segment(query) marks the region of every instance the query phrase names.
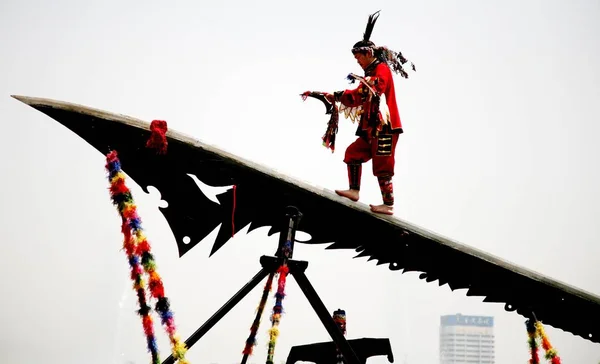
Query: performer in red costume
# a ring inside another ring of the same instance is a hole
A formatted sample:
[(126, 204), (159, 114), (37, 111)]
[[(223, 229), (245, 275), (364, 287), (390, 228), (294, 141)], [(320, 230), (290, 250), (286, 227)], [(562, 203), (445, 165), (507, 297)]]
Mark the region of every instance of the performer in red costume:
[(364, 78), (352, 75), (348, 78), (361, 81), (357, 89), (334, 92), (336, 93), (325, 95), (330, 102), (341, 102), (340, 111), (344, 113), (354, 121), (358, 120), (359, 124), (356, 133), (358, 137), (346, 150), (344, 161), (347, 165), (349, 184), (349, 190), (336, 190), (337, 194), (355, 201), (359, 201), (359, 196), (363, 163), (372, 160), (373, 168), (373, 173), (378, 179), (383, 201), (382, 205), (370, 205), (372, 212), (393, 215), (394, 197), (392, 179), (395, 167), (395, 151), (399, 136), (403, 131), (396, 101), (394, 81), (392, 75), (392, 71), (399, 73), (405, 78), (409, 78), (402, 66), (407, 61), (400, 52), (396, 53), (384, 47), (377, 47), (370, 39), (375, 23), (379, 16), (379, 11), (369, 16), (366, 29), (362, 40), (354, 44), (352, 52), (358, 63), (365, 72)]

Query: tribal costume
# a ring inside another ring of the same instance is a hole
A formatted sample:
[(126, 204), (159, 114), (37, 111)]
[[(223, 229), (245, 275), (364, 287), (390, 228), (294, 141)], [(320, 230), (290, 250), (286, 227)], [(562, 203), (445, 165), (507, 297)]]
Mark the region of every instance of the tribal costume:
[(356, 43), (352, 49), (352, 53), (365, 55), (374, 59), (368, 66), (364, 67), (365, 78), (349, 75), (349, 79), (361, 81), (357, 89), (334, 92), (333, 96), (335, 100), (341, 104), (340, 111), (354, 122), (358, 120), (358, 127), (356, 133), (358, 137), (346, 150), (344, 161), (347, 165), (350, 190), (360, 191), (362, 164), (370, 160), (373, 164), (373, 173), (378, 179), (384, 204), (391, 207), (394, 203), (392, 178), (394, 174), (396, 146), (399, 136), (403, 131), (396, 101), (394, 82), (392, 75), (392, 70), (406, 78), (409, 76), (401, 66), (408, 61), (399, 53), (394, 52), (384, 47), (378, 47), (369, 40), (379, 12), (369, 16), (367, 27), (362, 40)]

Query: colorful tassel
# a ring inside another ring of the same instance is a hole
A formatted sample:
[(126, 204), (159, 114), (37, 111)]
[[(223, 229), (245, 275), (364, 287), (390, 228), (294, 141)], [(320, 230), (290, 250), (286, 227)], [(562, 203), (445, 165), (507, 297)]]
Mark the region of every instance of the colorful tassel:
[(274, 273), (271, 273), (268, 277), (268, 279), (264, 287), (263, 292), (256, 314), (255, 318), (250, 330), (250, 334), (246, 342), (243, 352), (244, 356), (249, 356), (253, 354), (253, 349), (256, 345), (256, 337), (260, 324), (261, 318), (265, 308), (268, 295), (272, 288)]
[(283, 310), (282, 303), (285, 296), (285, 291), (286, 279), (289, 272), (289, 267), (285, 263), (277, 269), (277, 273), (279, 277), (278, 282), (278, 288), (275, 296), (276, 300), (271, 317), (272, 326), (269, 332), (269, 338), (267, 359), (265, 364), (273, 364), (274, 352), (279, 332), (278, 328)]
[(530, 319), (526, 321), (526, 326), (528, 334), (528, 341), (531, 357), (529, 361), (530, 364), (539, 364), (538, 345), (536, 335), (537, 333), (534, 321)]
[(117, 207), (122, 219), (122, 225), (121, 230), (124, 237), (123, 248), (127, 256), (130, 267), (132, 281), (134, 282), (133, 287), (137, 294), (139, 306), (138, 314), (141, 316), (144, 333), (145, 333), (148, 350), (151, 354), (152, 364), (161, 364), (153, 326), (153, 320), (150, 314), (151, 310), (146, 301), (146, 296), (145, 283), (143, 279), (143, 269), (140, 263), (140, 259), (136, 254), (136, 240), (132, 235), (129, 226), (132, 220), (137, 218), (131, 214), (129, 207), (132, 202), (132, 198), (131, 193), (125, 185), (124, 182), (125, 177), (120, 167), (120, 163), (115, 154), (108, 153), (106, 168), (108, 171), (108, 177), (110, 184), (110, 193), (113, 204)]
[(110, 191), (113, 202), (117, 207), (123, 221), (122, 231), (125, 237), (124, 247), (132, 267), (132, 274), (140, 303), (140, 314), (143, 314), (143, 322), (149, 348), (152, 354), (153, 364), (159, 364), (160, 361), (152, 327), (152, 320), (149, 314), (150, 308), (145, 303), (145, 293), (141, 276), (144, 270), (149, 279), (148, 283), (151, 296), (157, 299), (155, 309), (159, 314), (167, 332), (170, 340), (173, 355), (180, 364), (190, 364), (185, 358), (187, 349), (177, 334), (173, 314), (170, 310), (169, 300), (165, 295), (164, 285), (160, 276), (156, 270), (156, 263), (152, 254), (150, 245), (143, 232), (139, 215), (131, 192), (125, 184), (125, 174), (121, 171), (121, 167), (116, 150), (107, 154), (106, 168), (109, 173)]
[(538, 364), (540, 361), (538, 353), (538, 339), (540, 340), (545, 353), (545, 359), (552, 364), (561, 364), (561, 360), (557, 353), (556, 349), (552, 347), (544, 329), (543, 324), (539, 321), (530, 319), (526, 321), (529, 340), (528, 341), (531, 353), (531, 358), (529, 362), (531, 364)]
[(546, 334), (542, 323), (538, 321), (535, 324), (537, 333), (541, 340), (543, 348), (545, 352), (545, 358), (552, 364), (561, 364), (561, 360), (555, 348), (553, 348)]

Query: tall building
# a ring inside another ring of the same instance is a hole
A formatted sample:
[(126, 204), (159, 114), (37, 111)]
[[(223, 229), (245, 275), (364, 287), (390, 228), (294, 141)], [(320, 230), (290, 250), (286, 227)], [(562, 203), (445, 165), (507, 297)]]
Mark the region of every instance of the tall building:
[(466, 316), (459, 314), (441, 316), (440, 325), (440, 345), (439, 350), (440, 364), (495, 364), (494, 345), (495, 341), (494, 334), (494, 318), (489, 316)]

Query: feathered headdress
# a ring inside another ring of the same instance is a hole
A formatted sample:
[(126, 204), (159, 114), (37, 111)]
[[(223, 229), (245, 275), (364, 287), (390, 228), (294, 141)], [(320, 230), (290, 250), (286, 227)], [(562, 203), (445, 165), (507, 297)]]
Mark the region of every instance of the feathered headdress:
[[(386, 62), (394, 72), (401, 74), (402, 77), (409, 78), (407, 73), (403, 68), (403, 66), (408, 60), (403, 56), (401, 52), (396, 52), (391, 50), (384, 46), (376, 46), (370, 39), (376, 22), (379, 16), (380, 11), (377, 11), (369, 16), (365, 31), (362, 40), (354, 44), (352, 51), (353, 54), (358, 53), (366, 53), (374, 56), (383, 62)], [(413, 71), (416, 71), (415, 65), (411, 61), (411, 67)]]

